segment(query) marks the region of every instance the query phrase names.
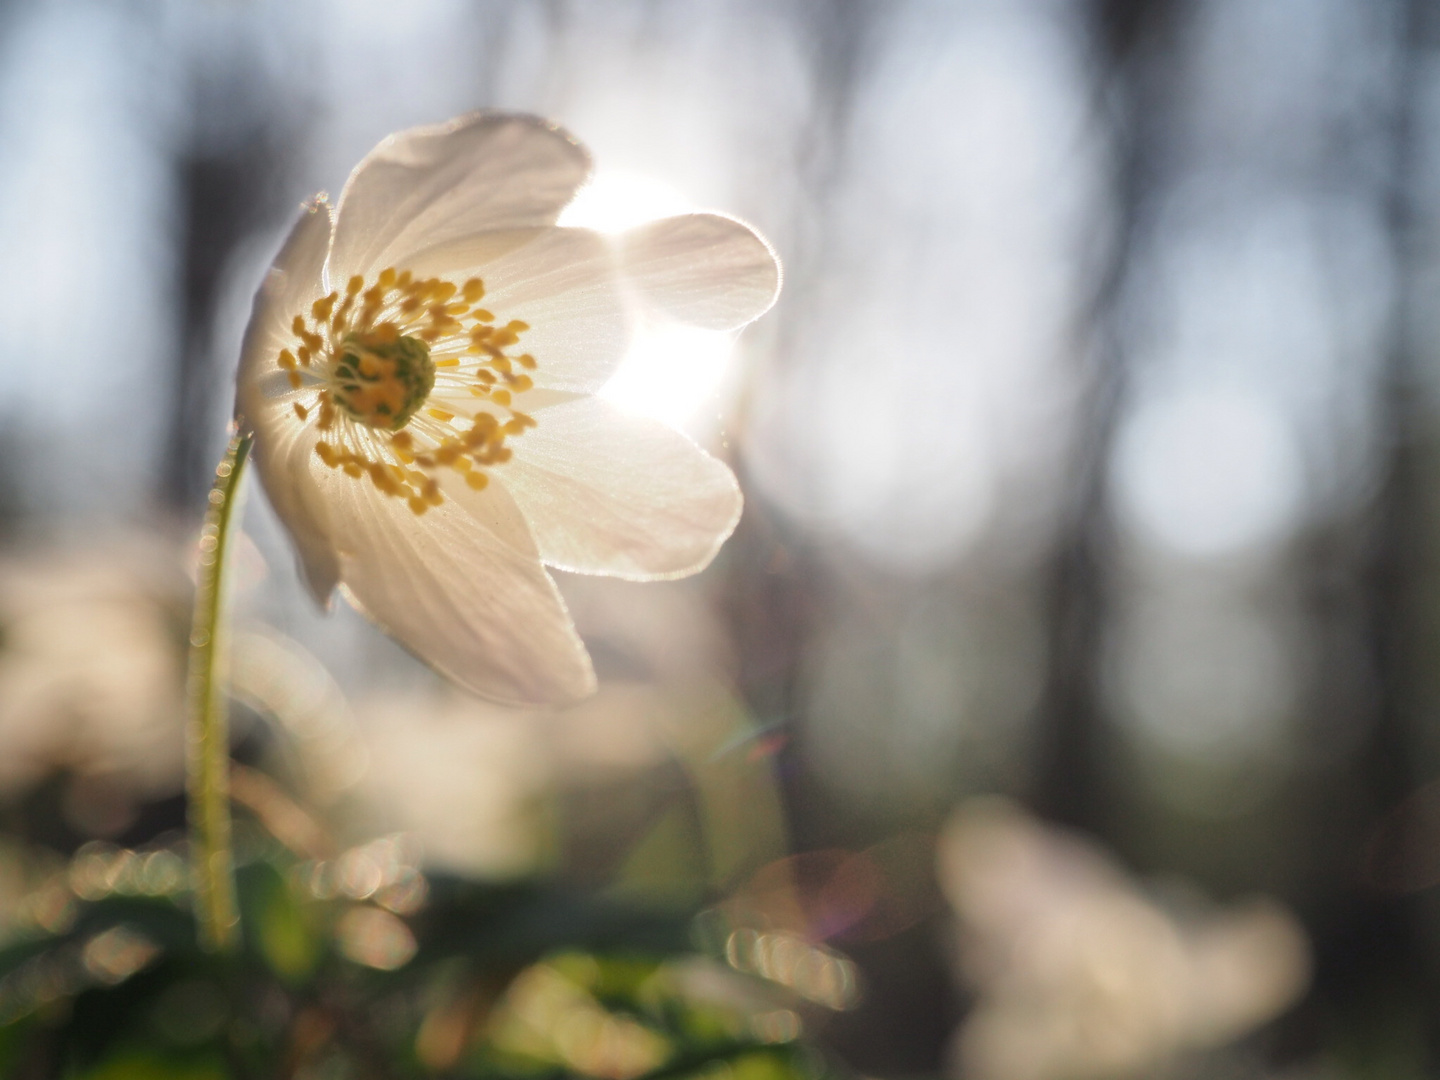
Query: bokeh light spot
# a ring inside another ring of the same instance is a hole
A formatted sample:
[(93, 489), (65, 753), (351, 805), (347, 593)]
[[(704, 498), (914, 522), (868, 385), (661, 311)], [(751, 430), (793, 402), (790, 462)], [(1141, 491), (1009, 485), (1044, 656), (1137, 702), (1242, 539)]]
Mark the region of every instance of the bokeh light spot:
[(1274, 541), (1293, 527), (1302, 507), (1303, 483), (1299, 453), (1287, 420), (1275, 404), (1255, 394), (1231, 390), (1188, 390), (1145, 402), (1136, 410), (1121, 433), (1113, 466), (1117, 500), (1124, 516), (1143, 533), (1179, 553), (1195, 557), (1213, 557)]

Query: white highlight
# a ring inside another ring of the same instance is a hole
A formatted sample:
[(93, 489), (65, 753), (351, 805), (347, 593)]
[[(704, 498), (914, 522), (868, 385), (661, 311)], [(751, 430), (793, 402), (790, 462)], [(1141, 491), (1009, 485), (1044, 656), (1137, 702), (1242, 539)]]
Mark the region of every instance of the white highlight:
[(587, 228), (605, 232), (618, 232), (656, 219), (694, 211), (697, 207), (674, 187), (651, 177), (625, 172), (599, 172), (587, 183), (563, 212), (556, 223), (563, 227)]
[[(669, 321), (643, 324), (623, 361), (600, 395), (632, 414), (648, 416), (676, 428), (694, 422), (702, 407), (712, 404), (725, 377), (735, 337), (727, 332), (705, 330)], [(589, 228), (604, 232), (618, 232), (656, 219), (695, 211), (698, 207), (671, 185), (647, 176), (623, 172), (602, 172), (593, 177), (557, 220), (561, 226)]]
[(685, 427), (706, 403), (713, 403), (727, 370), (733, 347), (732, 334), (670, 323), (646, 327), (637, 336), (623, 362), (599, 395), (631, 413), (655, 418), (673, 427)]

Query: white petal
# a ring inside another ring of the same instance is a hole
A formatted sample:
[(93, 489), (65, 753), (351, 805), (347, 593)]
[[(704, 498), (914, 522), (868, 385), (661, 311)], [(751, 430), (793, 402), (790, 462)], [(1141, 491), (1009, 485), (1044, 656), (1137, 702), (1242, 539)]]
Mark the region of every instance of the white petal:
[(700, 327), (719, 330), (735, 329), (761, 316), (774, 302), (780, 288), (780, 269), (777, 257), (761, 237), (740, 221), (713, 214), (692, 214), (660, 219), (627, 231), (617, 238), (624, 273), (642, 298), (669, 317)]
[(589, 154), (564, 131), (534, 116), (479, 111), (444, 124), (412, 129), (386, 137), (353, 171), (339, 200), (330, 267), (336, 280), (402, 263), (405, 258), (451, 237), (491, 229), (552, 224), (590, 172)]
[(239, 374), (240, 389), (243, 395), (247, 377), (273, 368), (278, 351), (291, 342), (290, 324), (295, 314), (306, 312), (310, 303), (323, 292), (322, 274), (331, 232), (330, 208), (321, 195), (303, 207), (257, 291), (244, 337)]
[(569, 570), (639, 579), (677, 577), (696, 572), (708, 564), (738, 522), (742, 506), (741, 494), (731, 471), (674, 430), (652, 420), (626, 415), (604, 400), (585, 398), (542, 409), (535, 415), (539, 425), (514, 440), (514, 458), (493, 473), (514, 495), (546, 563)]
[(237, 415), (255, 431), (254, 459), (268, 498), (297, 548), (303, 579), (319, 603), (326, 605), (338, 579), (338, 564), (330, 542), (328, 515), (310, 479), (308, 457), (313, 454), (315, 435), (295, 415), (292, 403), (299, 395), (290, 388), (276, 362), (280, 350), (292, 344), (289, 325), (295, 314), (303, 312), (324, 289), (321, 273), (330, 236), (329, 206), (318, 200), (304, 210), (259, 289), (245, 335), (237, 381)]
[(592, 692), (596, 682), (588, 658), (553, 582), (541, 565), (518, 508), (498, 484), (479, 494), (460, 484), (447, 486), (445, 503), (417, 517), (402, 500), (382, 495), (366, 480), (329, 469), (321, 481), (330, 503), (345, 593), (359, 609), (440, 672), (476, 694), (513, 705), (576, 701)]
[(517, 318), (530, 326), (513, 352), (529, 352), (538, 360), (538, 369), (531, 373), (538, 387), (587, 393), (600, 389), (613, 373), (629, 347), (630, 321), (620, 284), (614, 251), (607, 239), (586, 229), (548, 228), (533, 231), (485, 233), (467, 236), (431, 249), (404, 264), (418, 276), (441, 276), (458, 282), (475, 275), (483, 279), (487, 291), (481, 305), (492, 312), (500, 325)]

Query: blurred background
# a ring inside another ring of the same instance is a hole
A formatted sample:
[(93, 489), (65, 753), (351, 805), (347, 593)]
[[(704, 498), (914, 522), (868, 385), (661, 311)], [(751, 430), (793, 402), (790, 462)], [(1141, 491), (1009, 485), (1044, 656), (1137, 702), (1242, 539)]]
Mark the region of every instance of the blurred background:
[[(403, 835), (425, 864), (501, 880), (538, 874), (654, 904), (717, 904), (751, 935), (729, 938), (729, 965), (793, 986), (815, 1007), (774, 1014), (860, 1074), (1030, 1080), (1115, 1076), (1422, 1077), (1440, 1070), (1440, 66), (1440, 6), (1425, 0), (431, 0), (376, 2), (10, 0), (0, 4), (0, 815), (0, 912), (24, 894), (33, 861), (144, 844), (181, 824), (179, 713), (192, 545), (230, 412), (237, 349), (255, 286), (303, 198), (340, 187), (351, 166), (385, 133), (484, 106), (533, 111), (560, 121), (594, 152), (599, 171), (563, 222), (611, 230), (690, 208), (720, 209), (753, 223), (778, 249), (787, 277), (778, 307), (739, 337), (677, 330), (640, 339), (606, 394), (683, 429), (734, 466), (748, 498), (738, 534), (698, 579), (652, 586), (568, 577), (560, 582), (603, 677), (598, 698), (570, 712), (520, 715), (459, 697), (347, 609), (314, 611), (263, 494), (250, 501), (239, 568), (237, 796), (304, 850), (320, 820), (339, 846)], [(777, 960), (788, 943), (812, 950), (814, 979)]]

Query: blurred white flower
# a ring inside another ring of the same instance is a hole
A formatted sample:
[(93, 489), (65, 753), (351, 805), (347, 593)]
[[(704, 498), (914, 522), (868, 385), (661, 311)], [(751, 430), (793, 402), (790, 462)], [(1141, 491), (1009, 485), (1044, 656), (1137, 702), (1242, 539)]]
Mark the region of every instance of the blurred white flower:
[(181, 736), (185, 583), (173, 569), (173, 554), (114, 539), (97, 548), (6, 558), (0, 565), (0, 793), (21, 789), (60, 769), (115, 789), (115, 794), (153, 795), (178, 789), (183, 765)]
[(547, 836), (546, 804), (553, 779), (541, 735), (529, 713), (496, 707), (450, 692), (436, 695), (405, 694), (375, 695), (365, 700), (357, 720), (370, 763), (356, 790), (382, 828), (401, 830), (419, 840), (427, 866), (481, 876), (513, 876), (537, 869)]
[(954, 1071), (970, 1080), (1079, 1080), (1146, 1075), (1183, 1052), (1221, 1046), (1279, 1014), (1303, 993), (1309, 978), (1308, 942), (1293, 916), (1274, 903), (1259, 901), (1224, 911), (1176, 915), (1149, 898), (1099, 849), (1070, 834), (1043, 826), (1009, 803), (980, 799), (958, 810), (940, 838), (939, 877), (961, 923), (961, 969), (979, 997), (957, 1036)]
[(741, 498), (732, 473), (676, 432), (656, 422), (630, 416), (595, 396), (625, 353), (634, 321), (646, 311), (709, 329), (736, 329), (765, 312), (779, 289), (779, 266), (765, 242), (737, 221), (708, 213), (665, 218), (612, 236), (554, 224), (590, 172), (588, 153), (563, 131), (533, 117), (484, 112), (390, 136), (355, 168), (333, 213), (319, 197), (294, 227), (256, 299), (240, 366), (238, 412), (255, 431), (257, 461), (266, 491), (297, 546), (307, 584), (323, 604), (338, 583), (353, 603), (431, 664), (469, 689), (502, 702), (537, 703), (577, 699), (595, 687), (588, 657), (544, 566), (643, 580), (684, 576), (706, 566), (739, 518)]

